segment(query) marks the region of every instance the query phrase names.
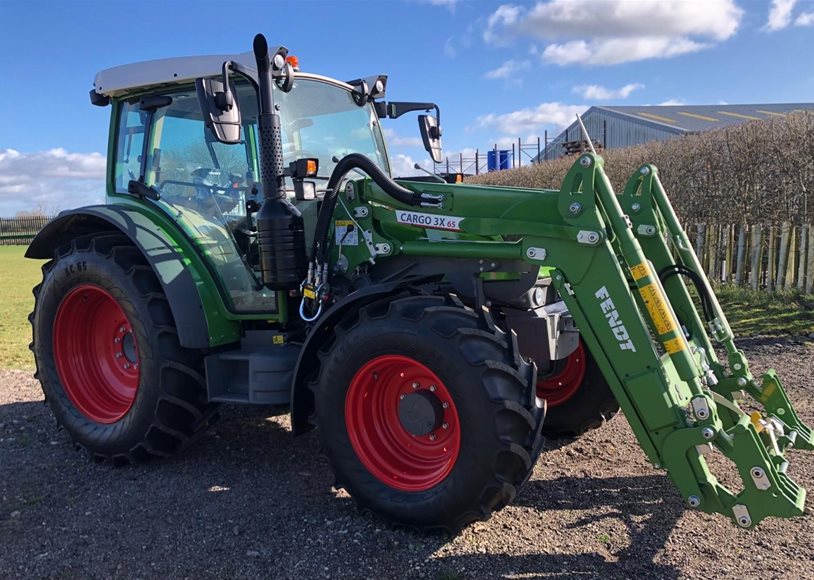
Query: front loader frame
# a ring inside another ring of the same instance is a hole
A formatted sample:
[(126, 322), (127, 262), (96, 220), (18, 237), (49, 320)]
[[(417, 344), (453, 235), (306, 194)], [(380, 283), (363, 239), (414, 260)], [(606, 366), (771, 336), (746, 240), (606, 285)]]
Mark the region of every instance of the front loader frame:
[[(806, 492), (788, 477), (784, 451), (790, 447), (812, 449), (812, 431), (800, 421), (774, 371), (767, 372), (758, 383), (749, 371), (747, 359), (734, 343), (732, 332), (652, 165), (644, 165), (630, 178), (622, 195), (616, 195), (605, 173), (601, 157), (585, 153), (574, 163), (559, 191), (490, 188), (478, 186), (414, 183), (407, 186), (443, 197), (444, 206), (411, 213), (368, 180), (349, 183), (335, 218), (337, 226), (347, 219), (360, 226), (365, 243), (344, 250), (349, 268), (390, 255), (479, 259), (482, 279), (502, 272), (521, 259), (534, 267), (551, 267), (553, 282), (571, 313), (584, 340), (602, 370), (647, 457), (658, 468), (665, 468), (690, 507), (731, 516), (740, 527), (750, 528), (768, 516), (790, 517), (802, 514)], [(704, 458), (708, 453), (719, 453), (735, 464), (744, 488), (738, 494), (717, 481)], [(682, 276), (690, 276), (701, 295), (706, 326)], [(454, 236), (416, 236), (415, 219), (431, 230), (453, 230)], [(748, 414), (739, 407), (746, 392), (760, 409)], [(719, 361), (712, 343), (717, 343), (726, 351), (726, 362)]]

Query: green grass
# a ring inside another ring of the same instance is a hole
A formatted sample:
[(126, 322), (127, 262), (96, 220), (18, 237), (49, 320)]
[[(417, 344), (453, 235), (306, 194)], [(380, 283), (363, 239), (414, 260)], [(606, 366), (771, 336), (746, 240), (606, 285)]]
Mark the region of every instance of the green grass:
[(736, 337), (744, 337), (760, 335), (774, 337), (811, 335), (814, 331), (814, 295), (806, 295), (796, 291), (784, 291), (773, 293), (759, 292), (747, 289), (724, 286), (716, 290), (719, 301)]
[[(719, 300), (737, 338), (759, 335), (773, 337), (808, 335), (814, 333), (814, 295), (805, 295), (794, 291), (774, 293), (768, 293), (730, 287), (722, 287), (717, 290)], [(33, 297), (30, 290), (41, 280), (41, 261), (24, 259), (24, 246), (0, 246), (0, 368), (33, 369), (33, 361), (28, 345), (31, 339), (31, 332), (27, 317), (33, 307)]]
[(31, 337), (31, 329), (27, 318), (33, 307), (32, 289), (41, 279), (41, 261), (24, 259), (25, 246), (0, 246), (0, 368), (32, 369), (34, 365), (32, 356), (28, 348)]

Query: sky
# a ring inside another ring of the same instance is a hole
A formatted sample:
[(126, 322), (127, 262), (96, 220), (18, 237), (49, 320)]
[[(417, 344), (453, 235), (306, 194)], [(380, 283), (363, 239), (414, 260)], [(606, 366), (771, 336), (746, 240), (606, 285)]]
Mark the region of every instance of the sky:
[[(503, 2), (471, 0), (217, 1), (89, 1), (0, 0), (0, 165), (0, 217), (37, 209), (50, 213), (103, 200), (106, 147), (110, 108), (91, 107), (88, 96), (96, 72), (111, 66), (170, 56), (237, 53), (250, 50), (253, 36), (259, 31), (300, 58), (300, 69), (346, 80), (382, 73), (389, 74), (388, 100), (433, 101), (441, 106), (444, 152), (454, 158), (518, 141), (533, 142), (546, 131), (553, 137), (591, 105), (814, 102), (814, 0), (555, 0)], [(430, 167), (428, 156), (422, 149), (415, 114), (383, 122), (395, 175), (411, 175), (414, 162)]]

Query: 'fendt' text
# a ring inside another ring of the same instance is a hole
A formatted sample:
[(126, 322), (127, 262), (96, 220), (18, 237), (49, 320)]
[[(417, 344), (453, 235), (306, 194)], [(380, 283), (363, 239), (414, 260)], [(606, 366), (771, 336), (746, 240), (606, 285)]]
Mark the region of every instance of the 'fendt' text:
[(621, 320), (614, 304), (608, 293), (607, 288), (603, 285), (595, 294), (596, 298), (602, 300), (600, 306), (606, 318), (621, 349), (636, 352), (636, 348), (630, 338), (627, 330)]

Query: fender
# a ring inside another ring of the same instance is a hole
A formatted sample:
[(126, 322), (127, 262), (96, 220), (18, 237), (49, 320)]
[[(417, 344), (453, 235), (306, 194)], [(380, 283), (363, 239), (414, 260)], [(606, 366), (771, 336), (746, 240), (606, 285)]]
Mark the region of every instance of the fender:
[(300, 435), (312, 429), (309, 419), (314, 403), (312, 395), (306, 384), (307, 377), (318, 364), (317, 352), (337, 324), (350, 312), (377, 300), (396, 293), (404, 285), (404, 281), (393, 281), (368, 286), (354, 292), (335, 304), (321, 317), (306, 338), (297, 361), (294, 374), (290, 399), (292, 430), (295, 435)]
[(52, 258), (56, 249), (81, 235), (119, 230), (131, 240), (149, 263), (159, 280), (167, 297), (176, 325), (181, 345), (187, 348), (204, 349), (210, 347), (210, 333), (199, 290), (190, 266), (185, 266), (182, 245), (146, 213), (124, 206), (100, 205), (80, 208), (62, 212), (39, 232), (28, 247), (25, 256), (29, 258), (42, 259)]

